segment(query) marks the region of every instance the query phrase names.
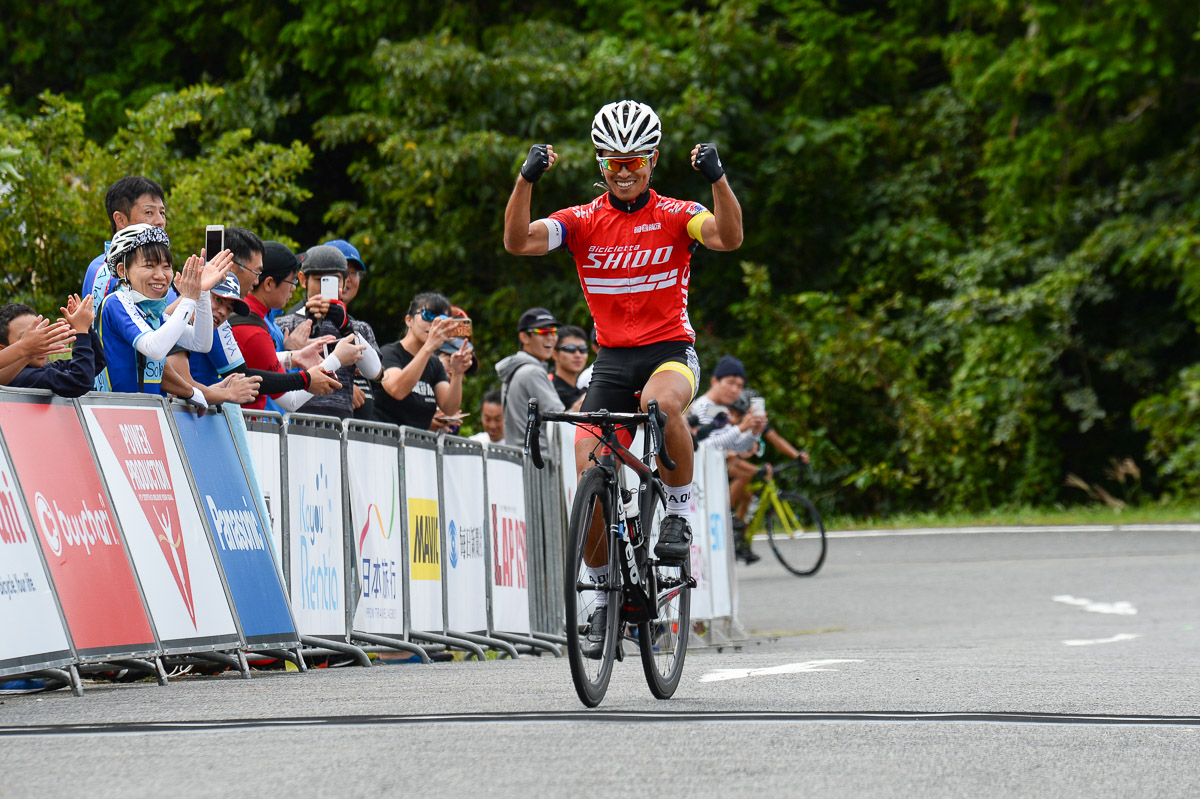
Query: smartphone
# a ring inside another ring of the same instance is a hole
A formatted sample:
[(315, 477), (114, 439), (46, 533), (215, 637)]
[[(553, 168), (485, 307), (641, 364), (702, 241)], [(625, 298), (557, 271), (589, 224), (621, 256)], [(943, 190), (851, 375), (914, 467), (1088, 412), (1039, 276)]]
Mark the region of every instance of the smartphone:
[(753, 397), (750, 404), (751, 412), (757, 414), (765, 414), (765, 399), (762, 397)]
[(450, 329), (449, 336), (453, 338), (470, 338), (472, 334), (472, 324), (470, 319), (459, 319), (457, 325)]
[(210, 261), (224, 249), (224, 225), (207, 225), (206, 230), (205, 241), (206, 261)]
[(323, 275), (320, 281), (321, 291), (320, 291), (322, 298), (330, 300), (337, 300), (340, 298), (339, 293), (339, 283), (337, 275)]

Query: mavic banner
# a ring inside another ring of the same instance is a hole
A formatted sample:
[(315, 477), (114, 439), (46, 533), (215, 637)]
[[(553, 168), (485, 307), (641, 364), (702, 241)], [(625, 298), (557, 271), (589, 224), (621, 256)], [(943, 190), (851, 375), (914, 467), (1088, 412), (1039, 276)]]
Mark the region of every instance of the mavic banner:
[(360, 439), (354, 430), (346, 442), (347, 470), (351, 517), (351, 528), (359, 570), (358, 590), (353, 629), (360, 632), (395, 636), (404, 634), (403, 595), (404, 553), (403, 526), (403, 508), (401, 503), (398, 441)]
[(58, 400), (31, 402), (0, 400), (0, 424), (25, 501), (40, 535), (43, 550), (77, 654), (83, 658), (101, 655), (147, 653), (159, 650), (121, 535), (112, 514), (74, 405)]
[(712, 618), (732, 617), (732, 576), (730, 558), (731, 551), (729, 494), (727, 474), (722, 451), (702, 446), (697, 452), (697, 464), (703, 463), (703, 473), (705, 492), (704, 510), (707, 516), (709, 565), (712, 587)]
[(440, 529), (438, 493), (438, 457), (432, 439), (417, 437), (406, 431), (404, 450), (404, 467), (409, 565), (410, 616), (411, 628), (415, 630), (435, 632), (443, 630)]
[(515, 633), (528, 633), (531, 629), (529, 605), (528, 563), (526, 543), (526, 511), (522, 470), (516, 456), (509, 460), (497, 449), (489, 448), (486, 466), (487, 475), (489, 527), (492, 556), (492, 568), (490, 577), (492, 588), (492, 617), (494, 630)]
[(6, 454), (0, 448), (0, 675), (28, 670), (36, 666), (51, 667), (69, 663), (73, 658), (49, 579), (40, 556), (27, 512), (15, 489), (15, 479)]
[(98, 462), (105, 479), (164, 652), (193, 650), (203, 646), (238, 645), (239, 636), (205, 526), (195, 502), (177, 446), (161, 407), (123, 407), (84, 399), (80, 402)]
[(175, 410), (171, 415), (183, 445), (190, 472), (226, 577), (236, 613), (248, 645), (253, 648), (264, 648), (272, 644), (287, 647), (298, 643), (297, 633), (267, 540), (268, 534), (258, 512), (228, 426), (223, 416), (211, 413), (201, 417), (188, 410)]
[(445, 446), (442, 459), (446, 536), (447, 626), (450, 630), (466, 632), (485, 632), (487, 628), (487, 576), (485, 566), (485, 506), (482, 488), (484, 484), (484, 465), (481, 446), (464, 443)]
[(300, 634), (344, 640), (347, 632), (345, 560), (346, 544), (343, 520), (341, 454), (340, 437), (294, 423), (289, 426), (287, 436), (287, 471), (289, 506), (288, 538), (289, 546), (289, 587), (293, 611)]
[(273, 554), (282, 562), (283, 497), (282, 491), (280, 425), (272, 416), (259, 419), (249, 415), (246, 422), (249, 449), (267, 508)]

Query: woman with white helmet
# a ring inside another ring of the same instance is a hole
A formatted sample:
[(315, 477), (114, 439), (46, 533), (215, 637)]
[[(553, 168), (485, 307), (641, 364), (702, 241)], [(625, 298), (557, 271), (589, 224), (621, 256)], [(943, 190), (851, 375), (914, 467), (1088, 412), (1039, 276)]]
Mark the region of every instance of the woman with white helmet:
[[(97, 390), (136, 393), (160, 394), (164, 360), (176, 344), (197, 352), (207, 352), (212, 344), (213, 319), (209, 291), (228, 275), (233, 263), (232, 253), (226, 249), (206, 264), (201, 256), (191, 255), (176, 279), (167, 233), (160, 228), (139, 222), (116, 232), (106, 256), (108, 264), (119, 280), (118, 289), (104, 299), (97, 321), (107, 367), (97, 378)], [(168, 293), (173, 280), (180, 296), (179, 303), (171, 313), (167, 313)]]
[[(734, 250), (743, 238), (741, 209), (726, 177), (714, 143), (697, 144), (691, 151), (690, 162), (713, 186), (712, 212), (699, 203), (663, 197), (649, 187), (663, 138), (660, 119), (651, 107), (632, 99), (605, 104), (595, 116), (590, 130), (598, 165), (608, 191), (590, 202), (531, 221), (532, 186), (559, 158), (550, 144), (536, 144), (530, 149), (505, 210), (505, 250), (516, 255), (541, 255), (563, 248), (574, 258), (600, 345), (582, 411), (642, 412), (652, 398), (667, 415), (665, 430), (668, 451), (677, 462), (674, 471), (658, 466), (667, 491), (666, 512), (655, 553), (662, 563), (681, 563), (690, 557), (691, 529), (686, 517), (691, 497), (693, 454), (690, 434), (683, 412), (696, 394), (700, 371), (687, 309), (691, 253), (698, 244), (713, 250)], [(583, 473), (596, 441), (581, 429), (576, 436), (577, 472)], [(599, 644), (603, 634), (593, 625), (588, 642)], [(589, 562), (601, 580), (609, 565)]]

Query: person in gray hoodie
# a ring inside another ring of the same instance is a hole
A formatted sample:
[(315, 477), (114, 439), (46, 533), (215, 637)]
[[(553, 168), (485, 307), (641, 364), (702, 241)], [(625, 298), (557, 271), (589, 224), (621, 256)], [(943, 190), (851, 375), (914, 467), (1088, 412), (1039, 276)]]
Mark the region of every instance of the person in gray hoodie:
[[(546, 308), (534, 307), (521, 314), (518, 324), (518, 337), (522, 346), (518, 352), (499, 361), (495, 368), (502, 381), (501, 396), (505, 414), (505, 444), (522, 447), (528, 418), (528, 401), (536, 397), (540, 411), (561, 412), (564, 408), (545, 366), (554, 353), (559, 323)], [(541, 444), (544, 449), (547, 445), (544, 428), (541, 432)]]

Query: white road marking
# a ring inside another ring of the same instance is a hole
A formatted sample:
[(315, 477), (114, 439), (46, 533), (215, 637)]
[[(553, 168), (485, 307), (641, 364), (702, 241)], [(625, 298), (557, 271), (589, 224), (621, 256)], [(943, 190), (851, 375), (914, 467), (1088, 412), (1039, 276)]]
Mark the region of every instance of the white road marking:
[(746, 678), (752, 676), (760, 676), (831, 671), (837, 671), (824, 666), (846, 663), (861, 663), (863, 660), (827, 659), (755, 669), (738, 668), (734, 669), (718, 669), (700, 677), (699, 682), (712, 682)]
[[(1033, 526), (1011, 525), (934, 528), (884, 529), (870, 529), (827, 531), (827, 538), (900, 537), (942, 535), (1002, 534), (1028, 533), (1100, 533), (1123, 532), (1127, 533), (1150, 532), (1180, 532), (1193, 533), (1200, 532), (1200, 524), (1190, 523), (1169, 524), (1086, 525), (1047, 525)], [(766, 540), (765, 532), (755, 536), (755, 540)]]
[(1062, 641), (1063, 644), (1069, 646), (1080, 646), (1110, 643), (1135, 639), (1141, 636), (1138, 634), (1122, 633), (1108, 638), (1100, 639), (1071, 639)]
[(1052, 597), (1053, 601), (1080, 607), (1089, 612), (1117, 615), (1136, 615), (1137, 611), (1129, 601), (1105, 602), (1098, 602), (1084, 598), (1077, 598), (1070, 595), (1059, 595)]

